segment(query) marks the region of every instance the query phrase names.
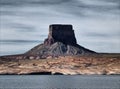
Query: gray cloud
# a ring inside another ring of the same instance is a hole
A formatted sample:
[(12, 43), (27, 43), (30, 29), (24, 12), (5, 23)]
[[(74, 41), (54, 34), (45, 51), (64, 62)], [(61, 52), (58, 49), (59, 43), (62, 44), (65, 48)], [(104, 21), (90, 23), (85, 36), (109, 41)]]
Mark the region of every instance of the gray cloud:
[[(119, 11), (120, 5), (120, 4), (118, 0), (113, 1), (111, 0), (104, 0), (98, 1), (100, 0), (94, 0), (90, 2), (89, 0), (1, 0), (0, 4), (4, 6), (11, 6), (11, 8), (14, 7), (18, 7), (15, 9), (19, 8), (18, 9), (17, 13), (14, 13), (17, 11), (12, 11), (12, 13), (9, 11), (1, 11), (4, 13), (17, 14), (15, 15), (27, 14), (27, 13), (30, 14), (34, 15), (34, 13), (37, 15), (41, 14), (45, 15), (50, 13), (44, 13), (47, 12), (54, 11), (54, 14), (60, 12), (64, 14), (66, 14), (64, 13), (73, 15), (82, 16), (91, 16), (91, 13), (94, 17), (94, 13), (98, 13), (98, 14), (95, 15), (99, 15), (99, 13), (103, 13), (107, 13), (117, 15), (115, 14), (120, 14), (120, 9)], [(28, 10), (25, 14), (24, 9), (23, 11), (19, 11), (19, 9), (21, 6), (22, 5), (24, 7), (32, 7), (30, 6), (35, 7), (41, 7), (39, 8), (38, 8), (36, 14), (32, 8), (33, 12), (29, 13)], [(40, 10), (43, 9), (44, 11)], [(93, 2), (96, 1), (96, 3)], [(100, 5), (99, 3), (100, 1)], [(17, 5), (19, 6), (16, 6)], [(51, 11), (48, 11), (49, 10)]]
[[(0, 14), (2, 18), (0, 18), (0, 24), (1, 34), (0, 38), (3, 40), (8, 39), (8, 38), (14, 40), (30, 40), (28, 39), (35, 40), (42, 40), (47, 37), (49, 24), (56, 23), (68, 24), (72, 24), (75, 30), (76, 36), (78, 40), (78, 43), (81, 44), (86, 47), (94, 50), (99, 52), (104, 51), (100, 49), (102, 49), (106, 50), (106, 48), (104, 47), (110, 46), (110, 48), (113, 43), (115, 47), (111, 47), (114, 49), (110, 49), (109, 52), (120, 52), (118, 49), (119, 49), (120, 41), (119, 42), (120, 34), (120, 0), (0, 0)], [(102, 46), (97, 47), (98, 41), (99, 40), (101, 44), (100, 45)]]
[(72, 0), (1, 0), (1, 3), (0, 4), (3, 5), (16, 5), (14, 6), (19, 5), (27, 5), (32, 4), (35, 5), (33, 4), (38, 5), (36, 4), (45, 5), (49, 5), (53, 4), (51, 5), (58, 4), (59, 4), (71, 1)]
[(106, 37), (110, 37), (110, 35), (102, 33), (86, 33), (85, 36), (94, 37), (104, 37), (102, 38)]
[(35, 32), (36, 30), (33, 26), (20, 23), (13, 23), (11, 26), (10, 24), (11, 28), (15, 28), (17, 30), (15, 31), (24, 32)]

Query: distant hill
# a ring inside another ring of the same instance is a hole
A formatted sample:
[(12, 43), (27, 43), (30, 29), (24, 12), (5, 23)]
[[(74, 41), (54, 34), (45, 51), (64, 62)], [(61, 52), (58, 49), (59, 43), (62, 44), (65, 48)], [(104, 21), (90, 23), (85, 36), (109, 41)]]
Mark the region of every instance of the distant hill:
[(77, 44), (77, 43), (74, 32), (72, 25), (64, 25), (58, 24), (54, 24), (49, 26), (49, 32), (48, 37), (49, 38), (45, 39), (44, 43), (37, 46), (33, 48), (29, 51), (25, 53), (26, 55), (41, 56), (47, 57), (48, 56), (59, 56), (74, 55), (89, 55), (95, 53), (97, 53), (93, 51), (85, 48)]

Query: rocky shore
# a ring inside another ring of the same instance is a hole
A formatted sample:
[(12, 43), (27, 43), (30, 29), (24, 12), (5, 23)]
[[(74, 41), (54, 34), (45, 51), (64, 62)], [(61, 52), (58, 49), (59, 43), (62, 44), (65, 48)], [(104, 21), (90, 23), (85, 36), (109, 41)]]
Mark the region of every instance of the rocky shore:
[(9, 59), (1, 59), (0, 57), (0, 74), (59, 74), (70, 75), (87, 74), (87, 75), (94, 74), (104, 74), (108, 75), (113, 74), (120, 74), (120, 54), (116, 55), (108, 55), (104, 54), (106, 55), (89, 56), (69, 56), (54, 58), (49, 57), (46, 59), (28, 59), (21, 60)]

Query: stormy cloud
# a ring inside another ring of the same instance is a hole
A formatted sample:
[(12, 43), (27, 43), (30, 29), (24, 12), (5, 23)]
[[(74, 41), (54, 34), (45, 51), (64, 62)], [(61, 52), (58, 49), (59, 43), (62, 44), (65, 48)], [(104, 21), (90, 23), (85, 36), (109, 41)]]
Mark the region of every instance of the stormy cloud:
[[(60, 24), (72, 24), (74, 28), (76, 35), (77, 40), (80, 45), (98, 52), (120, 52), (120, 24), (120, 0), (0, 0), (0, 40), (42, 40), (46, 38), (45, 36), (48, 34), (48, 26), (55, 23), (55, 24), (59, 23)], [(0, 49), (4, 49), (3, 45), (1, 43)], [(33, 47), (33, 45), (28, 47)], [(18, 47), (16, 50), (20, 47), (16, 46)]]

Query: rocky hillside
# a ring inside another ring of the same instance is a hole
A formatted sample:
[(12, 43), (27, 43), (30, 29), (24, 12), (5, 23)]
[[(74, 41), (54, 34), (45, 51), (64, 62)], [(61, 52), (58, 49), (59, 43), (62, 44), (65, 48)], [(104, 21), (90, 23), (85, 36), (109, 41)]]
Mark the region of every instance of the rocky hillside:
[(48, 37), (49, 38), (45, 39), (44, 43), (37, 46), (33, 48), (29, 51), (26, 53), (25, 53), (26, 55), (41, 56), (47, 57), (48, 56), (61, 56), (76, 55), (89, 55), (95, 53), (95, 52), (85, 48), (77, 44), (77, 42), (75, 36), (74, 31), (72, 27), (72, 25), (64, 25), (54, 24), (49, 26), (49, 32)]
[(86, 55), (97, 54), (97, 53), (91, 50), (85, 48), (77, 44), (77, 41), (75, 37), (74, 31), (72, 25), (64, 25), (58, 24), (54, 24), (49, 26), (49, 31), (48, 38), (44, 40), (44, 42), (43, 43), (36, 46), (30, 50), (23, 54), (13, 55), (6, 56), (2, 56), (2, 58), (15, 59), (39, 59), (46, 58), (50, 56), (55, 57), (63, 56), (78, 55)]

